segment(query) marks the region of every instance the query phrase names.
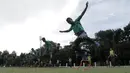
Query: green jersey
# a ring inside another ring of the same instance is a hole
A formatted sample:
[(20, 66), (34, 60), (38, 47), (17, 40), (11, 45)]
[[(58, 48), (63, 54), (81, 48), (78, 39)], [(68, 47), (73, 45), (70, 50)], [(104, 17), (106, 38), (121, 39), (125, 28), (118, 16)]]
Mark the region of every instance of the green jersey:
[(79, 32), (84, 31), (84, 29), (81, 24), (79, 20), (77, 19), (76, 19), (71, 27), (71, 28), (77, 36)]
[(68, 31), (73, 30), (76, 36), (80, 36), (82, 32), (83, 33), (84, 32), (84, 28), (82, 26), (80, 22), (81, 19), (85, 13), (88, 7), (88, 3), (87, 1), (85, 9), (83, 11), (79, 17), (72, 23), (70, 24), (72, 24), (71, 28), (66, 32), (70, 32)]
[(50, 50), (52, 45), (51, 46), (51, 41), (46, 41), (45, 44), (46, 49), (49, 50)]

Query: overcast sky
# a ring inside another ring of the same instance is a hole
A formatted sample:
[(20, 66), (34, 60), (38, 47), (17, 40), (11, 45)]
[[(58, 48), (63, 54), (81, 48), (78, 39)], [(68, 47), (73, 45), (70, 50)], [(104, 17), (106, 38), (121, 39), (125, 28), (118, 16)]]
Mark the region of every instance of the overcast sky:
[[(69, 44), (69, 42), (74, 40), (76, 38), (73, 32), (67, 33), (60, 33), (57, 31), (67, 29), (71, 26), (65, 22), (66, 17), (72, 17), (74, 20), (81, 13), (85, 6), (87, 0), (0, 0), (0, 51), (6, 50), (6, 49), (10, 51), (11, 53), (14, 49), (19, 55), (19, 53), (24, 52), (29, 52), (31, 48), (38, 49), (40, 44), (39, 40), (39, 36), (43, 36), (47, 38), (47, 40), (51, 40), (55, 42), (60, 43), (63, 45)], [(130, 15), (130, 0), (88, 0), (89, 2), (89, 6), (87, 11), (81, 21), (82, 24), (88, 34), (89, 37), (94, 37), (94, 33), (98, 32), (100, 30), (112, 29), (121, 28), (125, 26), (129, 23)]]

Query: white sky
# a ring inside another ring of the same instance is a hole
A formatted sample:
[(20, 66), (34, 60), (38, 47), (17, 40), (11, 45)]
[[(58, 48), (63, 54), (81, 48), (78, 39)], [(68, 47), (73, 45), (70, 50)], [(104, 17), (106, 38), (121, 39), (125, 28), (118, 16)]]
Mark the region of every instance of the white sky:
[[(31, 8), (31, 6), (29, 7), (30, 4), (26, 4), (29, 6), (27, 6), (23, 4), (27, 3), (26, 1), (23, 3), (16, 2), (16, 0), (14, 0), (14, 2), (21, 4), (21, 6), (17, 4), (13, 6), (13, 2), (10, 5), (13, 7), (7, 7), (6, 5), (5, 10), (5, 12), (8, 11), (10, 11), (6, 13), (12, 18), (10, 19), (6, 18), (4, 19), (8, 21), (1, 22), (3, 23), (2, 27), (0, 31), (1, 36), (0, 37), (0, 50), (2, 51), (6, 49), (10, 52), (14, 50), (19, 54), (21, 52), (29, 52), (31, 48), (35, 48), (35, 49), (39, 48), (40, 43), (39, 40), (39, 36), (43, 36), (47, 38), (48, 40), (52, 40), (52, 41), (60, 43), (63, 42), (61, 45), (62, 45), (69, 42), (70, 41), (65, 42), (63, 41), (70, 39), (68, 40), (72, 39), (71, 35), (69, 34), (63, 34), (59, 33), (59, 30), (61, 29), (58, 28), (61, 22), (62, 23), (63, 23), (65, 18), (68, 16), (72, 15), (71, 14), (76, 8), (78, 4), (79, 0), (64, 0), (63, 3), (61, 1), (60, 3), (64, 4), (59, 6), (62, 6), (58, 9), (59, 8), (53, 8), (53, 6), (60, 4), (57, 1), (59, 0), (55, 0), (56, 2), (49, 3), (53, 0), (48, 1), (48, 0), (43, 1), (43, 4), (45, 4), (44, 2), (48, 3), (52, 6), (47, 6), (47, 8), (42, 8), (35, 12), (35, 8), (34, 11), (27, 12), (23, 8), (23, 6), (25, 6), (24, 8), (32, 9)], [(10, 9), (12, 11), (6, 10), (6, 8), (11, 8), (15, 11), (17, 11), (18, 12), (14, 12), (20, 17), (17, 17), (14, 13), (13, 17), (10, 12), (13, 14), (13, 12), (12, 10)], [(21, 14), (27, 13), (28, 12), (28, 15), (24, 18), (21, 16), (18, 14)], [(23, 11), (25, 11), (25, 12), (22, 13), (20, 9), (19, 8), (23, 9)], [(33, 4), (31, 0), (27, 0)], [(37, 2), (37, 0), (34, 0), (32, 1)], [(8, 4), (10, 3), (6, 2), (4, 3)], [(16, 7), (17, 5), (18, 7), (17, 9)], [(21, 21), (22, 19), (23, 18), (23, 21)], [(19, 19), (18, 21), (17, 18)], [(38, 5), (37, 7), (39, 7)]]
[[(60, 33), (57, 31), (62, 30), (69, 29), (69, 25), (65, 22), (66, 17), (71, 16), (74, 20), (81, 13), (85, 6), (86, 0), (0, 0), (0, 51), (6, 50), (6, 49), (10, 51), (11, 53), (14, 49), (19, 55), (22, 52), (29, 52), (31, 48), (37, 49), (40, 45), (39, 38), (39, 36), (43, 36), (47, 38), (47, 40), (51, 40), (55, 42), (60, 43), (63, 45), (69, 44), (69, 42), (74, 40), (76, 38), (73, 32), (69, 33)], [(110, 29), (121, 28), (126, 25), (129, 21), (130, 17), (130, 0), (87, 0), (89, 1), (89, 5), (88, 10), (84, 16), (81, 22), (90, 37), (94, 37), (94, 33), (99, 31), (100, 30)]]

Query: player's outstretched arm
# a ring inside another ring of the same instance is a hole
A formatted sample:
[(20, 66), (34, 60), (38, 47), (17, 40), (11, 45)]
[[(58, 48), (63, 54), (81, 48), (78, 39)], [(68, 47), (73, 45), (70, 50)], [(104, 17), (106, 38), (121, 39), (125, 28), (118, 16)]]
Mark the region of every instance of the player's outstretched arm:
[(58, 31), (62, 33), (63, 32), (69, 32), (73, 29), (71, 27), (70, 29), (62, 31)]
[(77, 19), (79, 22), (85, 13), (88, 7), (88, 2), (86, 2), (86, 6), (82, 13), (81, 14)]

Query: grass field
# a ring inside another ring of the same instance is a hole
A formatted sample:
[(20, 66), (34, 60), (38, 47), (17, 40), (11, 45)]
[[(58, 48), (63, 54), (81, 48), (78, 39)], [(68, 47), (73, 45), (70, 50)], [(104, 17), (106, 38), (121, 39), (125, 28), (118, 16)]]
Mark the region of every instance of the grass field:
[(91, 68), (87, 70), (83, 71), (82, 72), (82, 68), (81, 68), (78, 70), (71, 68), (24, 68), (26, 67), (22, 68), (16, 68), (12, 67), (8, 68), (2, 68), (1, 66), (0, 71), (0, 73), (130, 73), (130, 67), (125, 67), (127, 68), (122, 67), (110, 68), (102, 68), (104, 67), (100, 68), (102, 67), (95, 68)]

